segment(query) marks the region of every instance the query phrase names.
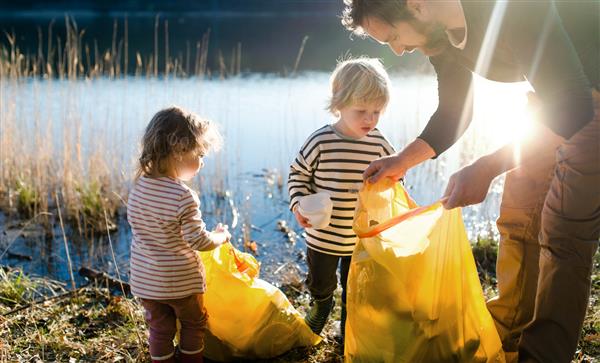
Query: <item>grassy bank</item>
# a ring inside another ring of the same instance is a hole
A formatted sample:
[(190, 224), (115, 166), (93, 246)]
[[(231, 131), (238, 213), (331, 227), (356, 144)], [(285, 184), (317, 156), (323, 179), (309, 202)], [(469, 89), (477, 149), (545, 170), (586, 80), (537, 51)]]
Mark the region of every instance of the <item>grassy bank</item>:
[(134, 300), (113, 296), (106, 289), (92, 286), (69, 291), (61, 287), (48, 296), (33, 298), (38, 294), (38, 290), (49, 284), (57, 284), (47, 280), (33, 279), (22, 276), (17, 270), (2, 274), (0, 297), (0, 361), (4, 362), (45, 361), (58, 361), (62, 362), (79, 361), (100, 361), (104, 362), (129, 361), (148, 361), (147, 346), (145, 342), (146, 331), (141, 310)]
[[(114, 295), (104, 287), (97, 285), (91, 285), (74, 290), (67, 290), (63, 284), (45, 279), (27, 277), (17, 270), (5, 271), (0, 269), (0, 362), (56, 361), (65, 362), (146, 362), (150, 360), (147, 343), (147, 329), (144, 322), (143, 311), (137, 300)], [(341, 362), (341, 347), (333, 340), (334, 328), (333, 324), (329, 324), (324, 333), (326, 337), (323, 343), (316, 347), (295, 349), (280, 357), (268, 361), (270, 362)], [(297, 286), (284, 286), (283, 290), (298, 291)], [(335, 311), (333, 316), (339, 319), (339, 311)]]
[[(143, 362), (149, 361), (147, 345), (147, 332), (141, 307), (136, 300), (113, 295), (104, 287), (92, 284), (73, 291), (66, 288), (65, 284), (45, 279), (24, 276), (17, 270), (5, 271), (0, 269), (0, 362), (27, 361), (110, 361)], [(600, 308), (598, 302), (600, 291), (600, 256), (596, 255), (591, 300), (575, 362), (600, 362)], [(326, 339), (319, 346), (294, 350), (267, 362), (343, 362), (341, 349), (334, 341), (334, 325), (330, 323), (324, 333)], [(496, 253), (496, 246), (491, 241), (480, 241), (474, 244), (474, 252), (486, 295), (494, 294), (494, 282), (493, 263)], [(299, 310), (306, 310), (306, 292), (301, 283), (301, 276), (285, 276), (280, 284), (282, 289)], [(334, 318), (339, 319), (339, 308), (334, 311)]]

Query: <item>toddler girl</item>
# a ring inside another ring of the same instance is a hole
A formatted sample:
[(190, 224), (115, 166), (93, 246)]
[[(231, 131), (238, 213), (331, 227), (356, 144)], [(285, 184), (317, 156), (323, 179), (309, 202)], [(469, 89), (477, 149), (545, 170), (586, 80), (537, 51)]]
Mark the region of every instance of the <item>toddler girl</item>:
[(177, 107), (172, 107), (160, 111), (153, 117), (146, 129), (143, 139), (138, 173), (127, 203), (127, 217), (132, 229), (133, 238), (131, 243), (130, 280), (132, 293), (140, 299), (145, 311), (145, 317), (149, 327), (149, 346), (152, 362), (175, 362), (173, 340), (176, 333), (176, 318), (181, 322), (178, 362), (202, 362), (203, 338), (208, 316), (203, 306), (203, 295), (205, 291), (204, 268), (200, 258), (196, 252), (210, 250), (228, 241), (231, 237), (226, 227), (219, 224), (215, 231), (207, 231), (199, 209), (200, 203), (197, 194), (184, 183), (196, 175), (204, 164), (203, 157), (212, 149), (217, 149), (221, 143), (221, 137), (214, 123), (200, 118)]

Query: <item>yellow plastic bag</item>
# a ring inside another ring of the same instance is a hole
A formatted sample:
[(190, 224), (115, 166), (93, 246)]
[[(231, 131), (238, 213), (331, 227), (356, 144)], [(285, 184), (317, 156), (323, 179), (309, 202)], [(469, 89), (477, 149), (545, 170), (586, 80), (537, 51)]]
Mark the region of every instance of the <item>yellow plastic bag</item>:
[(321, 338), (314, 334), (304, 322), (303, 318), (278, 288), (258, 278), (259, 264), (252, 255), (237, 251), (231, 244), (227, 243), (212, 251), (199, 253), (205, 267), (206, 275), (207, 291), (204, 296), (204, 302), (209, 316), (204, 355), (212, 360), (227, 361), (237, 358), (271, 358), (282, 354), (294, 347), (315, 345)]
[(391, 181), (387, 180), (373, 185), (367, 185), (359, 194), (359, 204), (355, 213), (354, 229), (360, 239), (353, 253), (348, 280), (347, 304), (348, 310), (346, 329), (345, 353), (347, 362), (504, 362), (505, 358), (494, 323), (486, 307), (473, 256), (464, 228), (460, 209), (446, 211), (440, 203), (418, 208), (400, 184), (391, 185)]

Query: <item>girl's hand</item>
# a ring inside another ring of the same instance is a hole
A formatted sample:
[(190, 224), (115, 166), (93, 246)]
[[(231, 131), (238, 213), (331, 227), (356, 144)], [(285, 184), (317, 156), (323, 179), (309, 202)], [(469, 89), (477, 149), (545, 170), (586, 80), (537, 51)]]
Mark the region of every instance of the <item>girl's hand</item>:
[(299, 213), (297, 206), (294, 208), (294, 212), (293, 212), (297, 221), (302, 227), (306, 228), (310, 228), (312, 227), (308, 219)]
[(220, 223), (219, 222), (215, 228), (215, 232), (219, 232), (228, 231), (228, 225)]
[(224, 225), (220, 223), (219, 222), (215, 228), (214, 232), (223, 236), (223, 243), (229, 242), (231, 239), (231, 235), (228, 229), (228, 225)]

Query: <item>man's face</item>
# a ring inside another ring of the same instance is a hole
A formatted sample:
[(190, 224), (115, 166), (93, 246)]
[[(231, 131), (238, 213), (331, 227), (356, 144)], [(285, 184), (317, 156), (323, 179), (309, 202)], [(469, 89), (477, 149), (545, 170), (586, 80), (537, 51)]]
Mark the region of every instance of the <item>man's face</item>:
[(416, 48), (428, 56), (434, 56), (444, 51), (448, 44), (448, 38), (443, 26), (439, 23), (428, 23), (415, 19), (397, 22), (393, 26), (382, 20), (376, 17), (367, 17), (362, 25), (365, 32), (372, 38), (382, 44), (387, 44), (396, 55), (400, 56), (405, 52), (412, 53)]

